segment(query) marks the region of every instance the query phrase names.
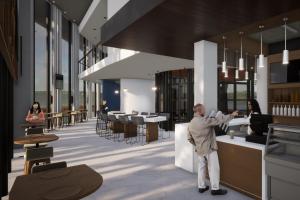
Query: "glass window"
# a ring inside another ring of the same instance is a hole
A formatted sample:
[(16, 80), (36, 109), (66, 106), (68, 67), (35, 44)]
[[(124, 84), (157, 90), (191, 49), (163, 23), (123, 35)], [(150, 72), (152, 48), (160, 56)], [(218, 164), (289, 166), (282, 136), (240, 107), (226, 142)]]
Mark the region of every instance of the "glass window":
[(237, 89), (236, 94), (236, 99), (241, 100), (243, 99), (244, 100), (248, 99), (247, 98), (247, 85), (245, 84), (236, 84), (236, 91)]
[(34, 73), (34, 86), (35, 90), (34, 93), (34, 97), (35, 101), (39, 101), (44, 112), (48, 112), (48, 81), (49, 53), (49, 29), (48, 23), (49, 19), (50, 7), (46, 1), (42, 0), (36, 0), (34, 5), (35, 7), (35, 21), (34, 25), (35, 31), (35, 57), (34, 62), (35, 60)]
[(62, 20), (62, 39), (61, 43), (62, 47), (61, 51), (62, 51), (61, 55), (62, 63), (62, 73), (64, 77), (63, 84), (63, 89), (61, 95), (61, 111), (69, 110), (70, 109), (69, 102), (69, 87), (70, 81), (69, 83), (70, 67), (70, 25), (68, 20), (63, 17)]

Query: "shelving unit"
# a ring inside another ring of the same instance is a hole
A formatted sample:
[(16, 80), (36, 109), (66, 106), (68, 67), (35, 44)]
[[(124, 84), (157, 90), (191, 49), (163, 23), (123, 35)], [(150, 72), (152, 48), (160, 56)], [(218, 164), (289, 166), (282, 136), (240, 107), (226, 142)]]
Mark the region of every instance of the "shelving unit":
[[(269, 114), (273, 114), (272, 110), (273, 106), (288, 106), (293, 107), (294, 105), (295, 111), (298, 106), (300, 110), (300, 83), (273, 83), (273, 85), (270, 81), (270, 75), (271, 77), (270, 70), (270, 65), (273, 63), (280, 63), (282, 58), (282, 54), (277, 54), (273, 55), (268, 56), (268, 111)], [(275, 124), (276, 123), (280, 123), (282, 124), (295, 125), (300, 124), (300, 116), (291, 116), (273, 115), (273, 120)], [(298, 51), (291, 51), (290, 59), (294, 60), (295, 59), (300, 59), (300, 50), (296, 50)]]

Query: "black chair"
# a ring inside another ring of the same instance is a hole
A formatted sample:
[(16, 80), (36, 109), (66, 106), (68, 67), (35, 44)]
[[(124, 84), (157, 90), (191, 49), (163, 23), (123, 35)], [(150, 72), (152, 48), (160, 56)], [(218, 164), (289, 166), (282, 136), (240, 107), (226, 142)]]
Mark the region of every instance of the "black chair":
[(137, 134), (139, 139), (139, 143), (141, 140), (142, 144), (144, 144), (147, 143), (146, 142), (146, 138), (145, 138), (145, 143), (143, 139), (145, 135), (146, 124), (143, 117), (139, 116), (132, 116), (131, 119), (133, 123), (137, 126)]
[(108, 122), (110, 123), (109, 128), (110, 132), (109, 130), (108, 134), (106, 134), (106, 138), (108, 139), (112, 139), (111, 138), (113, 135), (113, 139), (115, 142), (118, 138), (118, 140), (120, 139), (120, 135), (121, 133), (117, 130), (116, 129), (116, 124), (121, 122), (115, 117), (117, 116), (113, 115), (108, 115)]
[[(170, 138), (169, 122), (170, 118), (170, 113), (159, 113), (159, 116), (163, 116), (166, 117), (166, 121), (159, 122), (159, 132), (161, 136), (162, 139)], [(168, 132), (168, 137), (164, 138), (164, 132)], [(161, 133), (160, 129), (161, 131), (161, 129), (165, 130)]]
[(141, 115), (149, 115), (149, 113), (147, 112), (141, 112)]
[[(119, 121), (123, 124), (124, 128), (124, 132), (125, 130), (125, 126), (127, 126), (133, 123), (132, 122), (131, 120), (130, 122), (128, 115), (121, 115), (123, 116), (119, 116)], [(124, 134), (124, 139), (126, 143), (128, 143), (133, 144), (134, 142), (132, 140), (133, 137), (128, 137), (128, 135), (125, 139), (125, 132)], [(137, 142), (137, 138), (136, 140), (135, 144)], [(127, 141), (131, 140), (130, 141), (130, 142)]]
[(158, 116), (158, 113), (150, 113), (150, 115), (154, 116)]
[(43, 134), (44, 133), (44, 129), (40, 127), (36, 127), (38, 128), (31, 128), (27, 129), (27, 135), (39, 134)]
[(32, 174), (45, 171), (56, 169), (65, 168), (67, 167), (67, 163), (64, 161), (62, 162), (52, 163), (43, 165), (39, 165), (32, 167), (31, 172)]
[(138, 115), (140, 113), (137, 111), (133, 110), (132, 113), (132, 115)]

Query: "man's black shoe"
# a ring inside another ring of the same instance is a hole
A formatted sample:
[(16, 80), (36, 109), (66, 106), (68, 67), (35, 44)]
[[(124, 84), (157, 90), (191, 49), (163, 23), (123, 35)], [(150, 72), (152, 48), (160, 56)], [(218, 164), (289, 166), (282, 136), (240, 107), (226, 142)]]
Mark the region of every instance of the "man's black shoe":
[(203, 193), (209, 189), (209, 186), (204, 187), (206, 188), (199, 188), (199, 192), (202, 193)]
[(218, 189), (220, 190), (211, 190), (211, 194), (214, 195), (223, 195), (227, 194), (227, 190), (223, 189)]

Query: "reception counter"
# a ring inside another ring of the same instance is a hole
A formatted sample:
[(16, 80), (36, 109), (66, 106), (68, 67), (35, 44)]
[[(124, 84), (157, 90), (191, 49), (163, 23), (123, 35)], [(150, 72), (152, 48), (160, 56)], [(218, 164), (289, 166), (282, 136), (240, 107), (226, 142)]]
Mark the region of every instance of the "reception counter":
[[(219, 161), (220, 165), (220, 178), (221, 184), (225, 185), (256, 199), (266, 199), (266, 180), (264, 156), (265, 145), (258, 144), (245, 141), (245, 138), (235, 136), (233, 140), (227, 135), (217, 137)], [(190, 144), (187, 139), (187, 131), (188, 123), (175, 124), (175, 165), (178, 167), (193, 173), (197, 173), (198, 158), (193, 145)]]

